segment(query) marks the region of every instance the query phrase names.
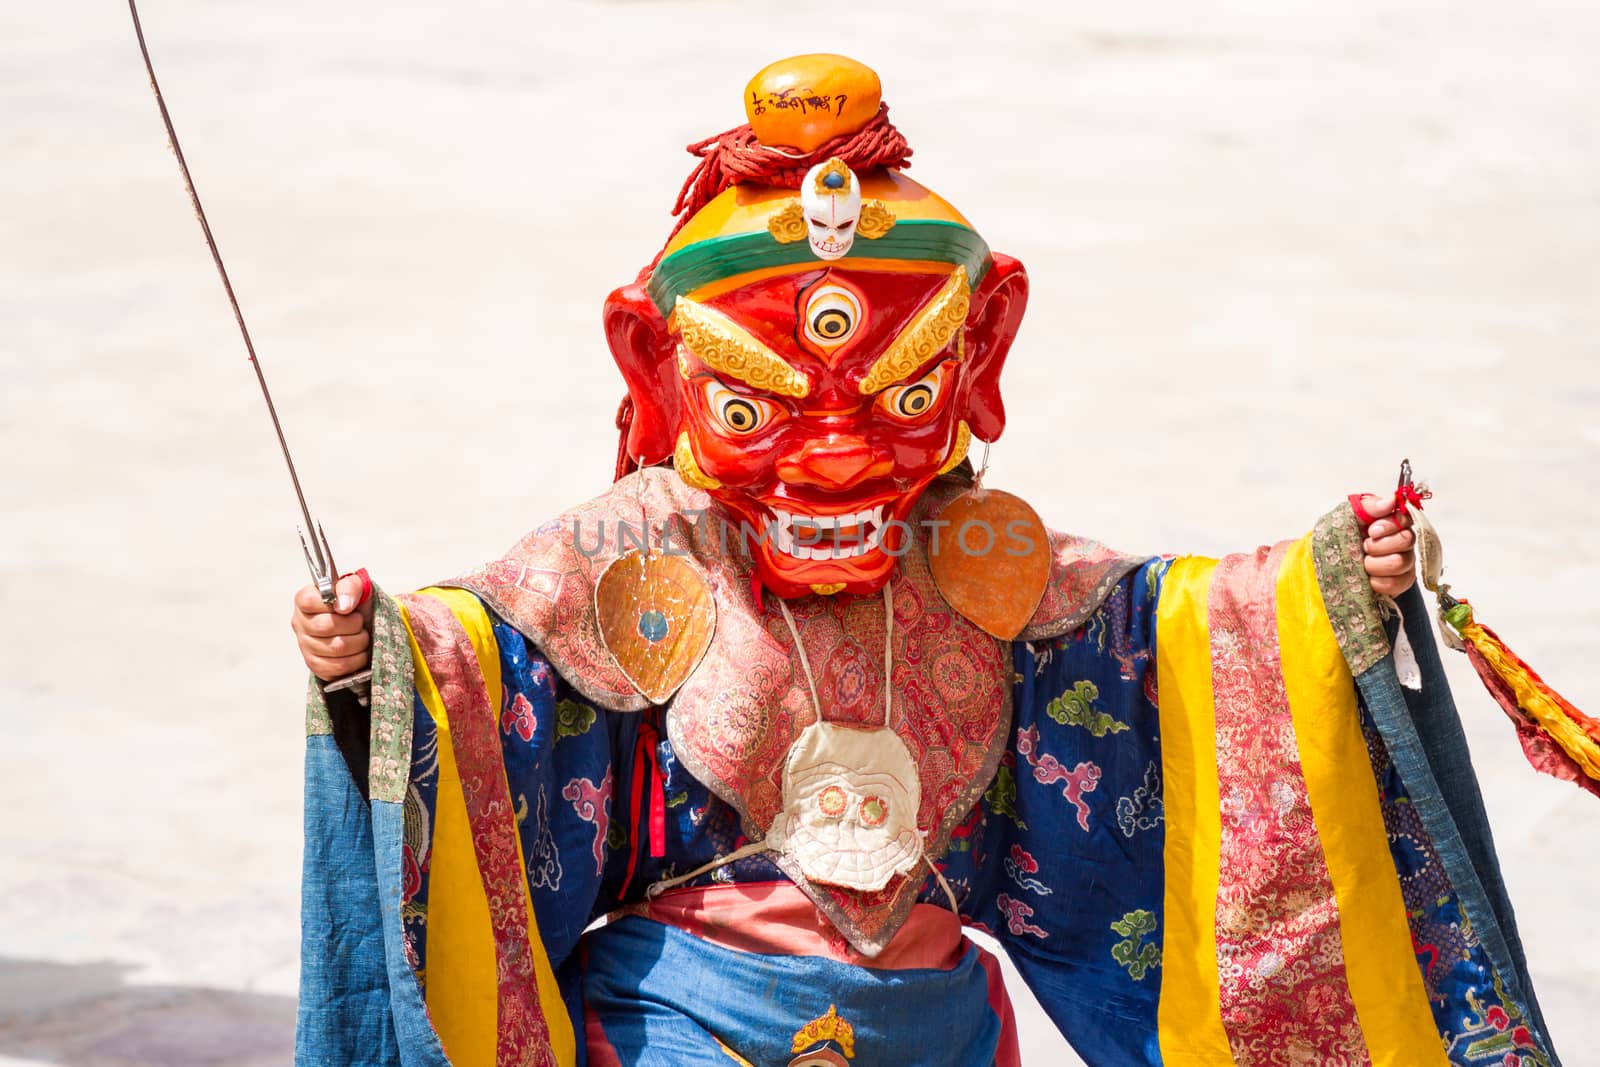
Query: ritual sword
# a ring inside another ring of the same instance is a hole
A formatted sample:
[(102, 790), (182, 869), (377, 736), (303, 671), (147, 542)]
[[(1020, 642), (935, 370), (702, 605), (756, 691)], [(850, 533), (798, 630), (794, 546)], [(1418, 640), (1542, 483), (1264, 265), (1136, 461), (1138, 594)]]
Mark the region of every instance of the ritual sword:
[[(234, 315), (269, 414), (300, 508), (305, 525), (298, 530), (307, 567), (324, 603), (332, 604), (336, 597), (335, 587), (339, 576), (331, 548), (321, 525), (312, 519), (285, 436), (243, 315), (199, 197), (156, 77), (134, 0), (129, 0), (130, 13), (144, 64), (168, 137), (170, 147), (177, 161), (184, 184)], [(354, 688), (360, 696), (372, 677), (369, 669), (324, 685), (325, 692)], [(315, 531), (308, 544), (307, 531)]]

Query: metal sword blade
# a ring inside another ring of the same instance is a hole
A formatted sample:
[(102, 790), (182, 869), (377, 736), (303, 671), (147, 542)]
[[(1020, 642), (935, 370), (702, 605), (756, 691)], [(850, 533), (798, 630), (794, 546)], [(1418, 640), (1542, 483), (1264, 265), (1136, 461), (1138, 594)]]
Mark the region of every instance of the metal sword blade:
[[(234, 315), (270, 417), (295, 493), (304, 523), (301, 533), (301, 541), (308, 568), (323, 600), (329, 604), (334, 600), (337, 575), (327, 540), (319, 524), (312, 519), (274, 403), (230, 279), (199, 197), (156, 76), (143, 32), (135, 0), (129, 0), (130, 13), (144, 64), (167, 134), (170, 147), (177, 161), (184, 184)], [(306, 531), (315, 531), (316, 536), (307, 544)]]

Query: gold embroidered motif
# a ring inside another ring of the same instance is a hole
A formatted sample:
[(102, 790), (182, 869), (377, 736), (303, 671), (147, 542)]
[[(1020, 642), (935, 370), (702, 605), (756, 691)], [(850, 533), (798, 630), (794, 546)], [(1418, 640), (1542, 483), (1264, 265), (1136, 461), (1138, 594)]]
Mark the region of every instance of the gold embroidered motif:
[(856, 230), (859, 236), (869, 239), (877, 239), (888, 233), (896, 223), (896, 218), (891, 209), (882, 200), (870, 200), (863, 202)]
[(957, 427), (955, 443), (949, 456), (938, 471), (939, 476), (945, 474), (952, 470), (962, 462), (966, 456), (970, 447), (971, 435), (970, 429), (965, 420), (960, 420)]
[(959, 331), (964, 327), (970, 306), (970, 290), (965, 266), (957, 266), (947, 282), (872, 365), (859, 387), (862, 395), (870, 395), (895, 382), (905, 379), (948, 345), (953, 337), (957, 338), (957, 359), (964, 356)]
[[(803, 206), (799, 199), (787, 201), (783, 209), (768, 218), (767, 228), (776, 241), (784, 244), (797, 242), (807, 239), (808, 235)], [(880, 200), (869, 200), (862, 204), (856, 233), (863, 238), (874, 240), (885, 236), (898, 222), (893, 212), (886, 203)]]
[(836, 1005), (830, 1005), (828, 1012), (823, 1016), (810, 1022), (794, 1035), (791, 1053), (799, 1053), (827, 1041), (836, 1041), (846, 1059), (854, 1057), (854, 1027), (836, 1013)]
[(808, 233), (806, 226), (803, 207), (798, 199), (789, 200), (783, 209), (769, 218), (767, 225), (769, 231), (776, 241), (787, 244), (801, 241), (807, 239)]
[(707, 490), (721, 488), (721, 483), (704, 472), (693, 453), (687, 432), (680, 432), (674, 449), (673, 464), (682, 481), (693, 488)]
[(804, 397), (809, 391), (808, 379), (732, 319), (718, 311), (683, 297), (678, 297), (670, 326), (675, 326), (684, 345), (707, 366), (729, 375), (754, 388), (789, 397)]

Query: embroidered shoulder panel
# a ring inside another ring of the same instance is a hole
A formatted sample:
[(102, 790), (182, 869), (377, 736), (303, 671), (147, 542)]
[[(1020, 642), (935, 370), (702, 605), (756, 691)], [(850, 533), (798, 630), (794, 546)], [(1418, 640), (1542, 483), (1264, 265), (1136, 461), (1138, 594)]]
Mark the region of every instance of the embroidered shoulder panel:
[(1049, 530), (1050, 547), (1053, 557), (1050, 579), (1038, 608), (1017, 639), (1030, 641), (1051, 639), (1076, 629), (1087, 621), (1122, 579), (1146, 562), (1151, 557), (1122, 554), (1092, 540)]

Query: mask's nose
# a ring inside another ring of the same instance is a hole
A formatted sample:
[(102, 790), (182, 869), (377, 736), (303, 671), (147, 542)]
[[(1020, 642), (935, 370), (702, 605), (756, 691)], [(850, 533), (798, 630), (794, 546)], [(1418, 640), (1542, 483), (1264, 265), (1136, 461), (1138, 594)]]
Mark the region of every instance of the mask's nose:
[(880, 455), (860, 435), (831, 435), (809, 441), (795, 452), (777, 460), (776, 471), (779, 479), (788, 484), (807, 485), (829, 490), (845, 489), (873, 478), (885, 476), (893, 472), (893, 462), (888, 456)]

